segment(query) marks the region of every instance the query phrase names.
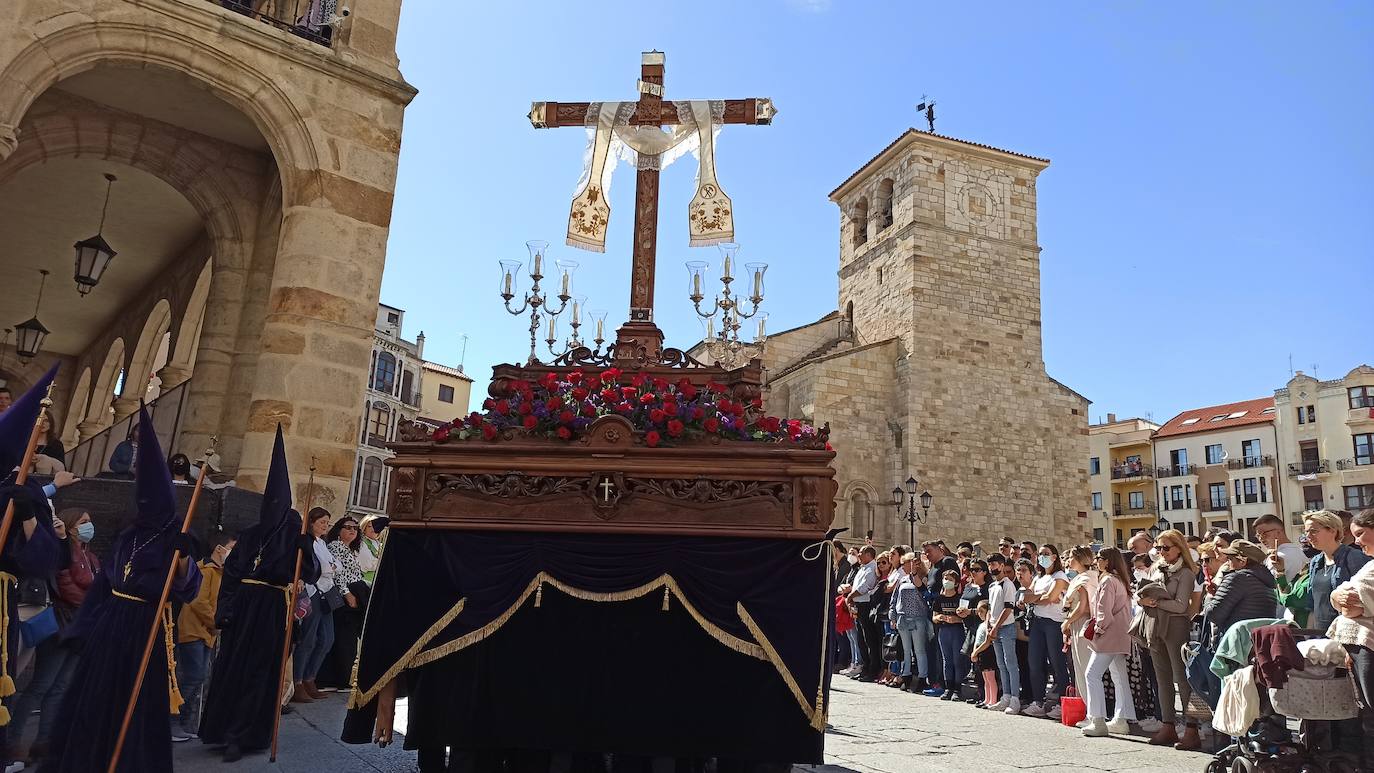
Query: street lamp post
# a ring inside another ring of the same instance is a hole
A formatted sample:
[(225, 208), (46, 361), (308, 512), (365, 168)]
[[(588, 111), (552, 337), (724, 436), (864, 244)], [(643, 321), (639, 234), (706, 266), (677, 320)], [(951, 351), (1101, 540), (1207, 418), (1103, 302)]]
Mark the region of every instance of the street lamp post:
[(1172, 528), (1171, 523), (1161, 514), (1157, 522), (1151, 526), (1148, 530), (1153, 541), (1162, 533)]
[[(896, 508), (898, 519), (908, 521), (910, 529), (910, 544), (913, 551), (916, 545), (915, 534), (917, 523), (926, 524), (928, 513), (933, 501), (933, 495), (927, 490), (917, 494), (918, 482), (914, 477), (909, 477), (905, 483), (905, 493), (901, 487), (895, 487), (892, 491), (892, 504)], [(921, 509), (917, 512), (917, 505), (918, 499)], [(907, 505), (904, 512), (902, 504)]]

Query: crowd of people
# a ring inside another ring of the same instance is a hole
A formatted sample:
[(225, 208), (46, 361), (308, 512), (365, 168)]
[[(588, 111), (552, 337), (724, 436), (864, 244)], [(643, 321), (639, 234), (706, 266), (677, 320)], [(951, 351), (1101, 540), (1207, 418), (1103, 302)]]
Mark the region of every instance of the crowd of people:
[[(1146, 731), (1150, 743), (1194, 751), (1202, 749), (1201, 720), (1216, 710), (1221, 681), (1208, 667), (1228, 631), (1284, 622), (1338, 642), (1346, 651), (1356, 687), (1360, 718), (1333, 727), (1334, 744), (1374, 766), (1363, 745), (1374, 747), (1374, 720), (1370, 710), (1374, 689), (1374, 512), (1321, 511), (1304, 513), (1301, 541), (1290, 541), (1283, 521), (1272, 515), (1257, 519), (1249, 536), (1221, 530), (1194, 537), (1175, 530), (1135, 533), (1123, 549), (1080, 545), (1067, 549), (1004, 537), (992, 552), (979, 543), (930, 540), (918, 546), (835, 545), (835, 642), (831, 661), (838, 674), (945, 701), (957, 701), (1009, 715), (1062, 719), (1061, 699), (1074, 694), (1085, 700), (1087, 716), (1078, 724), (1087, 738)], [(1200, 656), (1202, 668), (1188, 668)]]
[[(265, 495), (262, 521), (238, 534), (197, 530), (206, 536), (196, 539), (181, 536), (173, 486), (191, 483), (196, 472), (182, 453), (163, 461), (154, 436), (135, 449), (146, 470), (161, 469), (165, 479), (139, 469), (137, 511), (132, 524), (115, 539), (112, 551), (100, 557), (90, 548), (98, 530), (88, 510), (75, 506), (59, 510), (51, 508), (58, 490), (81, 481), (62, 469), (60, 458), (44, 457), (55, 469), (32, 471), (52, 477), (48, 485), (0, 483), (0, 503), (15, 502), (14, 534), (0, 557), (0, 611), (6, 615), (7, 649), (0, 655), (0, 770), (104, 770), (109, 751), (103, 744), (81, 759), (74, 752), (73, 734), (107, 734), (117, 727), (173, 549), (191, 557), (175, 570), (165, 650), (160, 642), (138, 703), (161, 703), (149, 716), (170, 717), (170, 725), (162, 724), (162, 746), (202, 738), (223, 747), (223, 759), (233, 763), (246, 751), (266, 749), (278, 707), (329, 699), (330, 694), (347, 687), (382, 549), (388, 518), (372, 515), (360, 520), (350, 515), (335, 519), (326, 508), (316, 507), (307, 514), (308, 534), (301, 537), (301, 517), (289, 509), (292, 495), (284, 474), (274, 501), (270, 491)], [(139, 734), (168, 720), (133, 722), (122, 769), (164, 769)], [(286, 634), (284, 591), (290, 586), (298, 553), (302, 556), (286, 683), (276, 684)], [(0, 449), (0, 463), (16, 467), (19, 446), (6, 440)], [(245, 700), (256, 689), (244, 677), (262, 682), (260, 699)], [(148, 618), (124, 618), (126, 609)], [(279, 631), (274, 645), (264, 631)]]

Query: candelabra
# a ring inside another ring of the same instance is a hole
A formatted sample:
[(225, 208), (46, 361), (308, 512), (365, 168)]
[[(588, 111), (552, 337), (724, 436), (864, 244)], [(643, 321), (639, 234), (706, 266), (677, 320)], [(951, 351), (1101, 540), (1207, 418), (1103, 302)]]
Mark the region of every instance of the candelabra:
[(527, 365), (541, 364), (537, 356), (537, 337), (540, 327), (541, 314), (548, 317), (548, 333), (550, 339), (555, 339), (555, 319), (567, 306), (572, 297), (572, 277), (578, 266), (576, 262), (564, 260), (555, 261), (561, 276), (560, 292), (554, 297), (560, 302), (557, 309), (552, 308), (549, 294), (541, 289), (540, 282), (544, 277), (543, 266), (548, 242), (533, 240), (526, 243), (531, 261), (529, 276), (532, 281), (530, 291), (523, 294), (523, 302), (519, 308), (512, 308), (511, 302), (517, 292), (517, 275), (522, 265), (519, 261), (501, 260), (502, 277), (500, 293), (506, 310), (513, 315), (519, 316), (528, 310), (530, 315), (530, 352)]
[[(731, 243), (718, 245), (722, 256), (721, 282), (724, 288), (715, 298), (708, 311), (703, 311), (701, 304), (705, 297), (702, 292), (703, 278), (709, 265), (703, 261), (693, 261), (686, 263), (690, 279), (690, 298), (698, 315), (704, 322), (706, 333), (703, 343), (709, 356), (725, 368), (739, 367), (762, 355), (766, 344), (766, 314), (759, 315), (759, 308), (764, 299), (764, 276), (768, 265), (764, 263), (748, 263), (746, 268), (753, 278), (752, 294), (747, 298), (750, 304), (749, 310), (745, 312), (743, 300), (732, 292), (733, 273), (739, 245)], [(740, 340), (739, 333), (742, 320), (753, 318), (758, 315), (756, 336), (752, 342)], [(720, 331), (715, 330), (715, 317), (720, 314)]]
[[(587, 296), (577, 296), (572, 299), (570, 325), (572, 329), (571, 335), (560, 344), (557, 329), (557, 315), (548, 316), (546, 340), (550, 353), (556, 357), (560, 357), (581, 348), (589, 349), (593, 355), (600, 355), (602, 346), (605, 342), (604, 327), (607, 311), (585, 311)], [(586, 312), (595, 326), (594, 342), (595, 350), (585, 345), (580, 331), (584, 324), (582, 316)]]

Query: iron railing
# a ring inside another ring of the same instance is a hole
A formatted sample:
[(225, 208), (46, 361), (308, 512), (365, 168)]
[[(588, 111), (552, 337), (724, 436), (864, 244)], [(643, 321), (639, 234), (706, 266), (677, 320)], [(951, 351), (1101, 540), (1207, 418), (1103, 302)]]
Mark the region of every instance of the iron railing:
[(1187, 476), (1196, 474), (1196, 464), (1186, 464), (1184, 465), (1169, 465), (1156, 468), (1156, 477), (1163, 478), (1172, 477)]
[(1115, 516), (1128, 516), (1150, 514), (1156, 513), (1155, 503), (1151, 501), (1147, 501), (1138, 506), (1124, 505), (1114, 505), (1113, 512)]
[(208, 0), (213, 3), (262, 23), (267, 24), (323, 46), (330, 47), (334, 26), (340, 19), (337, 0)]
[(1143, 464), (1136, 464), (1132, 465), (1120, 465), (1112, 468), (1110, 477), (1114, 480), (1120, 480), (1141, 477), (1153, 477), (1154, 472), (1152, 468)]
[[(138, 416), (134, 413), (78, 445), (66, 455), (66, 468), (79, 477), (93, 477), (110, 471), (109, 460), (116, 447), (131, 436)], [(147, 404), (147, 408), (158, 436), (159, 443), (169, 456), (176, 452), (184, 406), (189, 393), (190, 379), (177, 386), (161, 393), (158, 398)]]
[(1240, 458), (1227, 460), (1226, 467), (1231, 470), (1239, 470), (1273, 466), (1274, 460), (1273, 455), (1259, 455), (1257, 456), (1244, 456)]
[(1350, 470), (1354, 470), (1362, 466), (1367, 466), (1374, 463), (1374, 459), (1365, 457), (1362, 461), (1360, 458), (1351, 458), (1337, 461), (1337, 469), (1343, 471)]
[(1216, 512), (1229, 511), (1231, 506), (1229, 497), (1223, 497), (1202, 500), (1202, 509), (1207, 512)]
[(1300, 462), (1290, 463), (1286, 466), (1290, 477), (1295, 477), (1301, 475), (1326, 474), (1330, 471), (1329, 460), (1305, 460)]

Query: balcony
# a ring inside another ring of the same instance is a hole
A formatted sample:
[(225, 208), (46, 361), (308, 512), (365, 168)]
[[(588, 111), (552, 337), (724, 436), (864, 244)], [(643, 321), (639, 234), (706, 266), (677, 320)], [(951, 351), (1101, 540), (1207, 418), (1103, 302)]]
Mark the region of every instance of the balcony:
[(1296, 477), (1308, 475), (1324, 475), (1329, 474), (1330, 470), (1329, 460), (1305, 460), (1300, 462), (1288, 463), (1287, 468), (1289, 477)]
[[(255, 21), (272, 26), (322, 46), (329, 47), (335, 24), (339, 22), (341, 17), (334, 13), (325, 15), (325, 0), (230, 0), (206, 0), (206, 1), (247, 17)], [(344, 7), (344, 2), (338, 2), (339, 7)]]
[(1337, 461), (1337, 469), (1343, 471), (1351, 471), (1360, 469), (1364, 467), (1368, 467), (1374, 463), (1374, 459), (1365, 459), (1363, 460), (1352, 458)]
[(1353, 407), (1349, 409), (1348, 416), (1346, 423), (1351, 426), (1363, 426), (1374, 425), (1374, 399), (1368, 398), (1364, 398), (1363, 403), (1360, 407)]
[(1124, 505), (1115, 505), (1113, 509), (1112, 514), (1117, 517), (1139, 517), (1148, 515), (1153, 516), (1156, 512), (1155, 502), (1147, 501), (1138, 506)]
[(1149, 466), (1142, 464), (1132, 464), (1128, 465), (1120, 465), (1112, 468), (1111, 473), (1112, 480), (1134, 480), (1154, 477), (1154, 470)]
[(1201, 503), (1201, 509), (1205, 512), (1229, 512), (1231, 505), (1229, 497), (1224, 497), (1205, 500)]
[(387, 439), (383, 436), (372, 433), (368, 433), (365, 440), (366, 445), (376, 448), (386, 448)]
[(1188, 464), (1184, 465), (1172, 465), (1157, 467), (1155, 471), (1155, 477), (1162, 478), (1192, 476), (1197, 474), (1197, 466), (1193, 464)]
[(1233, 459), (1227, 460), (1226, 464), (1227, 470), (1241, 470), (1261, 468), (1274, 466), (1274, 457), (1271, 455), (1262, 455), (1258, 456), (1245, 456), (1238, 459)]

